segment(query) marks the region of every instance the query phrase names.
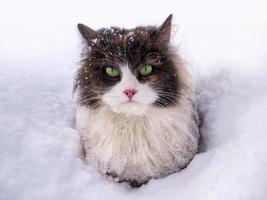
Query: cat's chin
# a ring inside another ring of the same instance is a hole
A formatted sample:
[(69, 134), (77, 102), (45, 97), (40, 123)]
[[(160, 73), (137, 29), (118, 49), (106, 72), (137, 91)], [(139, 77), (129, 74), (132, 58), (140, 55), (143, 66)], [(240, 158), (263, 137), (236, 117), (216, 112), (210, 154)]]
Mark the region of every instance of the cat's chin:
[(138, 115), (142, 115), (147, 111), (148, 107), (149, 106), (141, 103), (135, 102), (125, 102), (127, 103), (118, 104), (120, 105), (112, 106), (110, 107), (112, 111), (116, 113), (125, 114), (127, 116)]

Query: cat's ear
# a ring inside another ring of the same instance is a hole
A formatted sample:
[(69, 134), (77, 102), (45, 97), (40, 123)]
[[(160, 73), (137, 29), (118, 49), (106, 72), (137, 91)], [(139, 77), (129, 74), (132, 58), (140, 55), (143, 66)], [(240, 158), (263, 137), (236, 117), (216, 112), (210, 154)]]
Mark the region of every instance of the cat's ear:
[(88, 41), (90, 41), (96, 38), (96, 36), (97, 36), (95, 31), (89, 27), (85, 25), (81, 24), (77, 24), (79, 25), (77, 26), (79, 31), (84, 39)]
[(172, 14), (168, 16), (168, 17), (158, 28), (156, 36), (156, 42), (159, 43), (164, 44), (168, 44), (170, 40), (171, 34), (171, 28)]

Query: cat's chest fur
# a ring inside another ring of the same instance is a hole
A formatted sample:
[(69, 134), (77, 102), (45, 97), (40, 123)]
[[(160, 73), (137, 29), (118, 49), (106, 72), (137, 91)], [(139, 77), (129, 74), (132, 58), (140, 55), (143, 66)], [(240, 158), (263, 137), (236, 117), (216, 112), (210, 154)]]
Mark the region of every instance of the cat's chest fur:
[(118, 176), (120, 180), (127, 180), (125, 181), (137, 180), (142, 183), (151, 178), (159, 178), (175, 172), (186, 166), (196, 152), (198, 144), (198, 133), (195, 120), (196, 113), (193, 104), (185, 98), (180, 101), (180, 105), (170, 108), (159, 108), (148, 110), (143, 116), (128, 116), (121, 114), (115, 113), (108, 108), (104, 108), (96, 111), (85, 107), (78, 107), (77, 112), (77, 126), (82, 135), (83, 144), (86, 154), (86, 160), (91, 164), (96, 166), (102, 173), (106, 173)]

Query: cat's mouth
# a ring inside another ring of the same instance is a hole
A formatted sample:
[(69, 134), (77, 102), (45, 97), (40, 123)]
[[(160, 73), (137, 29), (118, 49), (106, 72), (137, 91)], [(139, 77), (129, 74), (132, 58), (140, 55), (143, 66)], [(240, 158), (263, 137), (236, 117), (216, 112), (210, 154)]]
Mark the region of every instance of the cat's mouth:
[(125, 114), (128, 115), (143, 115), (147, 109), (149, 107), (146, 105), (133, 100), (129, 100), (129, 101), (124, 102), (116, 106), (112, 106), (111, 108), (114, 112), (119, 113)]
[(140, 104), (140, 103), (134, 100), (128, 100), (128, 101), (121, 103), (124, 104)]

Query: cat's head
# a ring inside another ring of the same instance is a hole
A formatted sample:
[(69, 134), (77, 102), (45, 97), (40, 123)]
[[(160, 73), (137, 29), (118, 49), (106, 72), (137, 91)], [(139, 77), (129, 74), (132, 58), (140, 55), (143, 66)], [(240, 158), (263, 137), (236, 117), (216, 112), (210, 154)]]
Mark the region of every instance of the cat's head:
[(124, 113), (128, 115), (139, 115), (144, 113), (148, 108), (159, 107), (164, 108), (174, 106), (177, 102), (178, 95), (179, 75), (177, 72), (177, 58), (170, 49), (171, 23), (172, 15), (170, 15), (163, 24), (158, 27), (153, 26), (141, 27), (137, 27), (133, 29), (122, 29), (114, 27), (105, 30), (105, 28), (95, 31), (85, 25), (79, 24), (78, 28), (85, 42), (85, 47), (83, 53), (82, 65), (77, 74), (75, 88), (78, 92), (79, 104), (95, 109), (100, 107), (107, 106), (113, 111), (119, 113)]

